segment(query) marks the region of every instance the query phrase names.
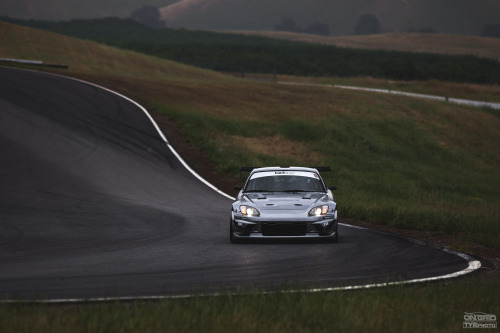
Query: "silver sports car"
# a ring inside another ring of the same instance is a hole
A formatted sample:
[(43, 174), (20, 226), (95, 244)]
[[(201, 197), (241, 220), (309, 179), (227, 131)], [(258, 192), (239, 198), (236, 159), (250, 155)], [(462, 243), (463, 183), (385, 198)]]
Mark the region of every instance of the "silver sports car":
[(230, 240), (234, 243), (244, 239), (267, 238), (324, 238), (333, 242), (338, 241), (337, 205), (331, 191), (337, 188), (333, 186), (327, 187), (321, 176), (319, 171), (330, 171), (330, 168), (279, 167), (267, 167), (263, 168), (243, 167), (240, 171), (251, 171), (244, 186), (234, 186), (239, 191), (237, 199), (232, 205), (230, 228)]

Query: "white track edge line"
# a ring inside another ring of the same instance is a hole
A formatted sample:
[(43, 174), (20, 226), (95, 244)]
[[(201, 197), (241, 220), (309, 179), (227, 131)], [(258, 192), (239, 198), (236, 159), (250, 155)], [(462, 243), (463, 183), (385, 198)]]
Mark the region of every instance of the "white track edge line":
[(229, 295), (233, 296), (256, 295), (290, 294), (295, 293), (309, 293), (332, 292), (358, 290), (396, 286), (401, 286), (419, 283), (432, 282), (446, 279), (455, 278), (471, 273), (481, 267), (480, 261), (476, 260), (468, 261), (468, 267), (460, 271), (439, 276), (419, 279), (360, 285), (337, 287), (314, 288), (308, 289), (294, 289), (282, 291), (239, 292), (217, 292), (202, 294), (161, 295), (153, 296), (135, 296), (88, 298), (64, 298), (60, 299), (32, 300), (1, 300), (0, 304), (29, 303), (51, 304), (64, 303), (104, 302), (117, 302), (124, 301), (145, 300), (150, 301), (161, 300), (184, 299), (198, 297), (208, 297)]
[[(468, 263), (468, 267), (462, 270), (444, 275), (426, 278), (391, 282), (339, 287), (334, 287), (307, 289), (299, 289), (280, 292), (259, 292), (251, 294), (269, 294), (288, 293), (341, 291), (365, 289), (428, 282), (454, 278), (473, 272), (481, 267), (481, 262), (468, 255), (441, 247), (443, 251), (454, 254), (462, 258)], [(34, 72), (57, 76), (76, 81), (105, 90), (129, 101), (143, 111), (150, 120), (160, 136), (165, 142), (168, 147), (185, 168), (198, 179), (206, 185), (220, 194), (232, 200), (236, 199), (223, 192), (207, 181), (192, 169), (186, 163), (169, 143), (157, 124), (147, 110), (137, 102), (128, 97), (110, 89), (87, 81), (63, 75), (37, 71), (32, 71)], [(90, 302), (121, 301), (144, 300), (178, 299), (195, 297), (196, 295), (192, 294), (186, 294), (184, 295), (156, 296), (116, 297), (90, 298), (47, 299), (49, 300), (0, 300), (0, 304), (3, 303), (67, 303)], [(341, 223), (338, 224), (352, 228), (371, 230), (367, 228)], [(208, 294), (198, 294), (197, 296), (209, 296), (224, 295), (224, 293), (212, 293)], [(242, 295), (242, 293), (227, 293), (231, 295)], [(398, 236), (411, 241), (417, 241), (406, 237)], [(423, 242), (429, 246), (433, 245)]]
[(66, 78), (92, 86), (96, 87), (103, 90), (116, 95), (128, 101), (133, 104), (141, 110), (148, 118), (156, 130), (159, 135), (165, 143), (170, 150), (183, 166), (195, 177), (213, 190), (231, 200), (235, 200), (235, 198), (230, 196), (222, 191), (206, 180), (193, 170), (182, 158), (172, 146), (151, 115), (144, 107), (137, 102), (130, 98), (120, 93), (100, 85), (79, 79), (71, 77), (58, 74), (52, 74), (61, 77)]

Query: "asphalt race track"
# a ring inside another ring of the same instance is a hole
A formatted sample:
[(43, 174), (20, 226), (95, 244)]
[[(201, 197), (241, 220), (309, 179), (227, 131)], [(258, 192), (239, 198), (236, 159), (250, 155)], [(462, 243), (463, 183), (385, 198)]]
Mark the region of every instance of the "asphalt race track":
[[(37, 72), (0, 68), (0, 300), (64, 299), (177, 295), (259, 287), (268, 289), (290, 285), (306, 288), (347, 286), (441, 276), (461, 271), (469, 267), (468, 261), (457, 254), (388, 234), (340, 225), (340, 243), (302, 242), (277, 242), (230, 244), (228, 232), (231, 201), (194, 177), (176, 158), (144, 112), (135, 104), (113, 93), (79, 81)], [(336, 195), (341, 198), (341, 188)]]

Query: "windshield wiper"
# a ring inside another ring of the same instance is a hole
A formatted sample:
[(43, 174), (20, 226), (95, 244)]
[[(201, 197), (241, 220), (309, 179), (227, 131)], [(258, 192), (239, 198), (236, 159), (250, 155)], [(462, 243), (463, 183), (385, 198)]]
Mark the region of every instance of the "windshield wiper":
[(291, 193), (296, 192), (311, 192), (309, 191), (297, 189), (292, 189), (294, 190), (285, 190), (280, 192), (293, 192)]

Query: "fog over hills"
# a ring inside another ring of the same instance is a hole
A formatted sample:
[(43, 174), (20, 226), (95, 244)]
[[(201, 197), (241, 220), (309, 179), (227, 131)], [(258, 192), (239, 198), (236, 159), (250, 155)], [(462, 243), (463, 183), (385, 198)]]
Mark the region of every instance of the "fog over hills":
[(182, 0), (174, 4), (161, 8), (160, 12), (168, 27), (183, 27), (197, 29), (208, 29), (267, 30), (274, 30), (276, 25), (284, 18), (292, 18), (298, 27), (305, 27), (315, 22), (320, 22), (329, 26), (331, 35), (349, 35), (353, 34), (361, 14), (372, 14), (378, 19), (380, 26), (380, 32), (406, 32), (411, 29), (419, 31), (429, 29), (442, 33), (480, 34), (486, 25), (493, 24), (500, 24), (500, 0), (494, 0), (309, 0)]
[(0, 0), (0, 16), (25, 19), (60, 20), (68, 20), (78, 18), (130, 17), (132, 12), (144, 6), (152, 6), (158, 8), (162, 18), (166, 23), (166, 27), (198, 29), (241, 30), (274, 30), (286, 19), (286, 23), (295, 27), (295, 32), (307, 32), (307, 27), (315, 24), (328, 28), (327, 34), (334, 36), (352, 35), (363, 14), (370, 14), (377, 21), (379, 33), (417, 31), (479, 35), (487, 25), (500, 25), (500, 0), (84, 0)]
[(27, 19), (58, 20), (83, 19), (111, 17), (129, 17), (133, 11), (146, 5), (157, 7), (167, 6), (180, 0), (0, 0), (0, 16), (7, 16), (13, 18)]

